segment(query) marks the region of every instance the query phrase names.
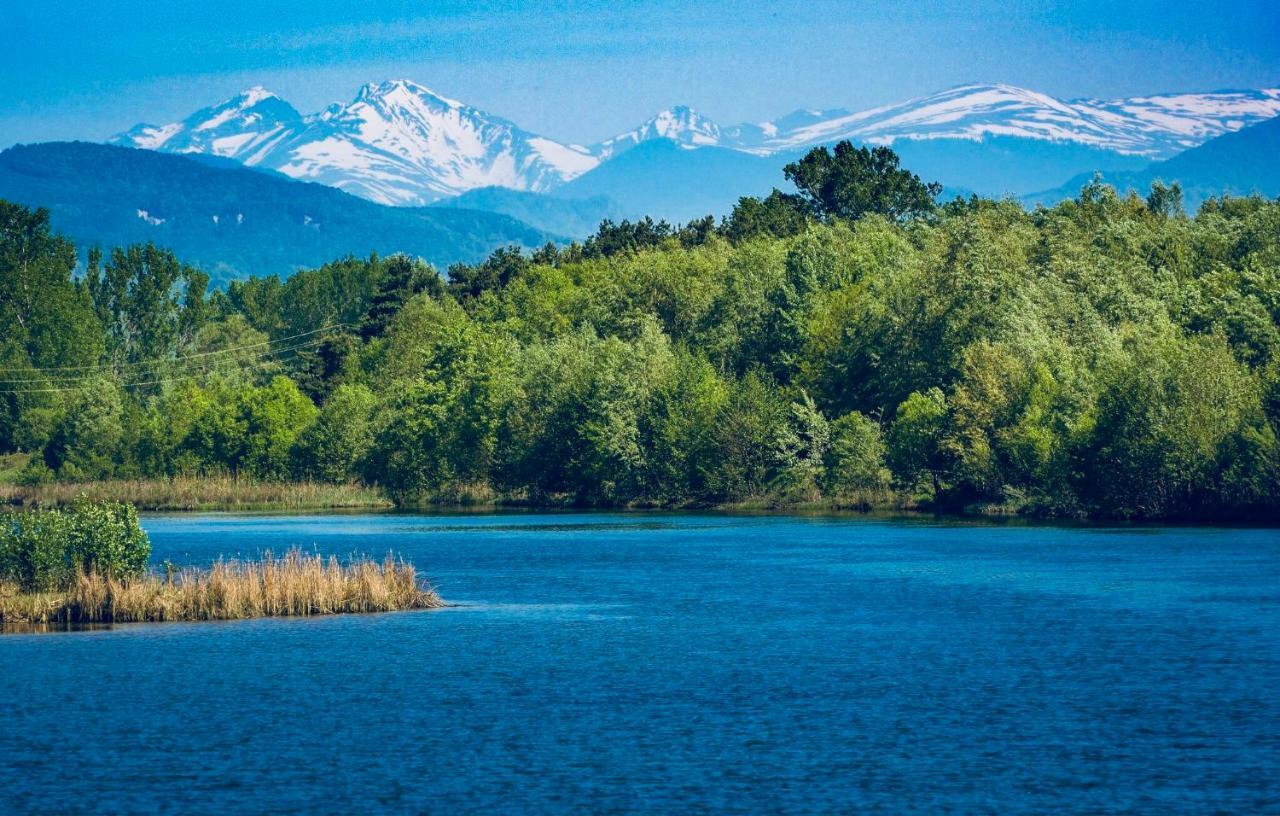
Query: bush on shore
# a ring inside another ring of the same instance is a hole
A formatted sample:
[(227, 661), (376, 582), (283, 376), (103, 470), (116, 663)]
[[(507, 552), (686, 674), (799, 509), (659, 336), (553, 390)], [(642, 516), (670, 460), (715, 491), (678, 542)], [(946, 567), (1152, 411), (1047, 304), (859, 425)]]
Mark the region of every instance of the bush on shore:
[(0, 580), (10, 581), (27, 592), (42, 592), (65, 588), (83, 574), (96, 574), (108, 579), (123, 580), (139, 575), (145, 571), (151, 548), (149, 539), (139, 524), (137, 510), (130, 504), (112, 501), (93, 501), (81, 498), (66, 509), (0, 514)]

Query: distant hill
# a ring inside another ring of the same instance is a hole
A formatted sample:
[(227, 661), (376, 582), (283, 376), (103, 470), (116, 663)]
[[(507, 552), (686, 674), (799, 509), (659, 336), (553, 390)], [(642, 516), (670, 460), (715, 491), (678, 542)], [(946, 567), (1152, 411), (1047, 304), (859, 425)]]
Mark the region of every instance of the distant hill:
[[(557, 189), (550, 196), (604, 197), (616, 202), (623, 215), (632, 218), (648, 214), (681, 222), (707, 214), (727, 215), (740, 196), (767, 194), (772, 188), (791, 189), (782, 172), (785, 165), (800, 158), (805, 151), (760, 155), (716, 147), (691, 147), (666, 137), (643, 140), (608, 161)], [(903, 166), (927, 180), (944, 184), (943, 199), (975, 192), (991, 196), (1020, 195), (1055, 184), (1078, 173), (1082, 167), (1104, 172), (1136, 170), (1147, 165), (1149, 160), (1070, 142), (1052, 142), (1021, 138), (988, 137), (982, 140), (941, 139), (899, 140), (892, 145), (901, 158)], [(490, 209), (484, 203), (476, 202), (477, 208)], [(523, 218), (520, 212), (501, 210)]]
[(604, 197), (616, 202), (623, 216), (633, 218), (649, 215), (674, 221), (685, 221), (708, 214), (726, 215), (741, 196), (767, 194), (773, 187), (787, 187), (782, 171), (783, 166), (803, 154), (779, 154), (764, 156), (718, 147), (687, 148), (668, 138), (643, 141), (593, 170), (557, 188), (553, 195), (564, 198), (583, 198)]
[[(1123, 192), (1132, 190), (1144, 195), (1156, 179), (1169, 183), (1176, 181), (1182, 184), (1186, 206), (1193, 211), (1208, 198), (1226, 193), (1242, 196), (1256, 192), (1268, 197), (1280, 196), (1280, 119), (1271, 119), (1241, 130), (1222, 135), (1167, 160), (1154, 163), (1137, 172), (1103, 173), (1103, 180)], [(1026, 197), (1027, 204), (1051, 204), (1078, 195), (1082, 187), (1092, 180), (1092, 174), (1080, 174), (1058, 187)]]
[(623, 216), (619, 204), (604, 196), (576, 199), (497, 187), (483, 187), (432, 204), (433, 207), (470, 209), (504, 214), (544, 231), (577, 239), (583, 239), (594, 233), (602, 220), (607, 218), (616, 220)]
[(942, 139), (898, 140), (891, 146), (899, 155), (903, 166), (927, 181), (938, 181), (944, 185), (944, 198), (967, 190), (993, 197), (1018, 196), (1054, 185), (1085, 170), (1108, 173), (1137, 170), (1150, 164), (1148, 159), (1070, 142), (1054, 142), (1022, 138), (989, 136), (981, 140)]
[(560, 237), (502, 214), (463, 209), (391, 207), (377, 204), (322, 185), (294, 181), (274, 173), (248, 169), (226, 160), (187, 157), (151, 151), (77, 142), (19, 145), (0, 153), (0, 198), (50, 209), (54, 226), (84, 248), (151, 241), (170, 248), (184, 260), (201, 266), (217, 284), (250, 274), (285, 274), (300, 266), (313, 266), (347, 254), (407, 252), (443, 268), (454, 261), (479, 261), (495, 247), (512, 243), (532, 247)]

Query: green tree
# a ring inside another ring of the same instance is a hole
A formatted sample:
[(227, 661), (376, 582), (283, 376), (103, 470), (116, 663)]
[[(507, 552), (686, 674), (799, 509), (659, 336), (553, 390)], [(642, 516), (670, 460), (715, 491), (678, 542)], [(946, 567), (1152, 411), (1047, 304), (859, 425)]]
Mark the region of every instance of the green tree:
[(279, 375), (263, 386), (244, 386), (215, 382), (204, 388), (189, 388), (184, 395), (186, 413), (190, 417), (181, 446), (202, 471), (221, 471), (267, 480), (284, 480), (290, 476), (290, 453), (298, 438), (315, 420), (318, 410), (288, 377)]
[(100, 270), (95, 255), (87, 268), (85, 283), (101, 321), (106, 328), (110, 356), (117, 366), (144, 364), (139, 370), (154, 376), (154, 361), (173, 356), (188, 346), (203, 324), (206, 315), (205, 298), (208, 275), (180, 262), (170, 251), (149, 244), (113, 250), (107, 263)]
[(790, 404), (788, 421), (779, 426), (774, 442), (774, 454), (777, 472), (773, 485), (781, 497), (791, 500), (815, 500), (821, 497), (820, 486), (825, 479), (825, 460), (830, 449), (831, 427), (808, 394), (802, 394), (802, 399)]
[(455, 484), (456, 474), (452, 453), (449, 403), (444, 387), (441, 383), (420, 381), (400, 381), (390, 387), (374, 421), (373, 444), (364, 466), (366, 481), (381, 485), (396, 502), (401, 505), (439, 498)]
[(1185, 216), (1184, 199), (1183, 192), (1180, 184), (1176, 181), (1171, 185), (1167, 185), (1161, 180), (1156, 180), (1152, 184), (1146, 200), (1147, 208), (1154, 214), (1167, 218)]
[(434, 296), (442, 294), (444, 285), (438, 273), (428, 264), (404, 255), (396, 255), (387, 260), (385, 271), (376, 292), (370, 300), (368, 308), (362, 318), (359, 330), (361, 337), (367, 340), (382, 336), (399, 310), (417, 294), (425, 292)]
[(723, 235), (735, 243), (755, 238), (785, 238), (801, 233), (809, 223), (807, 203), (801, 197), (774, 190), (765, 198), (743, 197), (739, 199), (730, 215), (724, 219), (720, 228)]
[(1129, 358), (1111, 373), (1097, 405), (1097, 418), (1084, 449), (1079, 491), (1108, 515), (1150, 517), (1190, 515), (1203, 517), (1251, 507), (1274, 492), (1276, 435), (1266, 422), (1257, 382), (1233, 359), (1222, 337), (1181, 338), (1174, 335), (1132, 337)]
[(63, 389), (94, 373), (104, 347), (103, 333), (84, 286), (74, 280), (75, 249), (67, 240), (50, 232), (49, 213), (0, 201), (0, 453), (38, 449), (44, 445), (63, 411)]
[(498, 248), (482, 263), (474, 265), (460, 263), (451, 265), (448, 270), (448, 289), (460, 302), (467, 303), (479, 297), (486, 292), (498, 292), (525, 273), (531, 267), (531, 262), (518, 245)]
[(291, 453), (294, 473), (305, 478), (321, 481), (340, 483), (349, 481), (360, 477), (365, 459), (373, 445), (372, 416), (378, 400), (372, 391), (362, 385), (342, 385), (337, 388), (321, 409), (316, 421), (299, 435)]
[(105, 501), (95, 502), (81, 498), (66, 510), (31, 511), (0, 514), (0, 580), (13, 581), (26, 591), (53, 591), (67, 588), (81, 572), (94, 572), (120, 578), (138, 575), (145, 571), (151, 548), (149, 540), (139, 523), (136, 509), (130, 504)]
[(65, 412), (56, 426), (43, 452), (44, 463), (62, 479), (69, 481), (101, 479), (112, 474), (123, 434), (121, 393), (115, 382), (104, 376), (87, 383), (72, 392)]
[(633, 222), (625, 219), (618, 223), (608, 219), (603, 220), (594, 235), (587, 239), (583, 246), (584, 257), (607, 257), (659, 247), (676, 232), (666, 220), (655, 221), (647, 216)]
[(737, 501), (764, 495), (776, 472), (777, 462), (773, 455), (775, 443), (788, 421), (788, 404), (774, 382), (758, 371), (750, 371), (742, 379), (731, 382), (727, 399), (718, 411), (713, 433), (716, 467), (708, 470), (706, 476), (710, 497), (724, 501)]
[(918, 176), (900, 167), (898, 155), (889, 147), (855, 147), (848, 141), (841, 141), (831, 150), (824, 146), (814, 148), (801, 159), (786, 166), (783, 173), (797, 188), (801, 197), (816, 215), (823, 218), (857, 219), (873, 212), (899, 222), (931, 212), (942, 189), (940, 183), (923, 183)]
[(318, 412), (314, 405), (288, 377), (276, 376), (265, 386), (242, 391), (239, 396), (237, 411), (243, 432), (234, 466), (236, 470), (258, 478), (277, 480), (287, 479), (290, 472), (290, 452), (299, 435), (313, 423)]
[(867, 490), (874, 491), (888, 489), (891, 474), (886, 467), (886, 447), (879, 424), (858, 412), (850, 412), (831, 423), (831, 444), (826, 456), (824, 489), (827, 493), (834, 496), (848, 495)]
[(925, 482), (935, 497), (940, 494), (943, 486), (942, 475), (946, 464), (940, 444), (947, 427), (948, 413), (945, 397), (941, 389), (934, 387), (925, 392), (913, 392), (898, 408), (887, 438), (888, 462), (897, 480), (907, 489), (916, 489)]

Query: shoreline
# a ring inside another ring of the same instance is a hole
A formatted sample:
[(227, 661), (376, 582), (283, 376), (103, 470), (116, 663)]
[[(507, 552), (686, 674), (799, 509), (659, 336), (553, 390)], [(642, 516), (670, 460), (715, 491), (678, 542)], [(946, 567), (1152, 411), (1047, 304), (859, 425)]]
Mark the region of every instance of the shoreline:
[(186, 512), (256, 510), (361, 509), (387, 509), (395, 506), (377, 488), (359, 484), (332, 484), (313, 482), (262, 482), (225, 477), (179, 477), (172, 479), (108, 480), (89, 482), (51, 483), (31, 486), (10, 484), (0, 486), (0, 503), (20, 508), (52, 508), (69, 506), (82, 496), (94, 500), (111, 500), (133, 504), (138, 510), (151, 512), (178, 511)]
[(888, 491), (869, 495), (788, 503), (765, 497), (718, 503), (687, 502), (667, 504), (645, 501), (611, 505), (582, 503), (566, 498), (538, 501), (489, 493), (396, 504), (377, 487), (353, 483), (336, 485), (310, 482), (260, 482), (224, 477), (198, 478), (182, 477), (170, 480), (120, 480), (28, 486), (8, 484), (0, 485), (0, 504), (17, 509), (46, 509), (71, 506), (78, 498), (126, 502), (147, 513), (255, 512), (274, 513), (330, 511), (467, 514), (536, 512), (701, 513), (748, 515), (827, 515), (957, 519), (1066, 525), (1139, 524), (1198, 526), (1280, 526), (1280, 518), (1262, 515), (1184, 516), (1129, 516), (1043, 512), (1007, 504), (931, 502)]
[(877, 507), (866, 509), (843, 506), (819, 506), (812, 503), (801, 506), (761, 507), (728, 504), (692, 506), (606, 506), (541, 505), (491, 502), (484, 504), (439, 503), (406, 506), (303, 508), (252, 508), (140, 511), (150, 516), (247, 515), (281, 516), (300, 515), (328, 516), (365, 515), (439, 516), (444, 517), (557, 515), (686, 516), (767, 517), (802, 517), (864, 520), (869, 521), (937, 522), (960, 525), (1058, 527), (1202, 527), (1256, 529), (1280, 529), (1280, 519), (1225, 519), (1117, 518), (969, 512), (944, 509)]

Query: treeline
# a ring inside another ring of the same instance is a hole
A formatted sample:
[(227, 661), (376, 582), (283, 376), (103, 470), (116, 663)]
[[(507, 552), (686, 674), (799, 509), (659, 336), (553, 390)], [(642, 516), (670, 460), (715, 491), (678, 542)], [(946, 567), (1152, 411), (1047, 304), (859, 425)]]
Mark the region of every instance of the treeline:
[(35, 451), (22, 476), (31, 482), (231, 472), (263, 479), (361, 480), (379, 485), (400, 504), (488, 497), (597, 505), (910, 501), (947, 509), (986, 505), (1032, 513), (1159, 518), (1275, 518), (1280, 506), (1280, 203), (1255, 197), (1209, 200), (1193, 218), (1182, 211), (1178, 187), (1155, 186), (1145, 200), (1092, 183), (1074, 200), (1029, 212), (1014, 202), (973, 198), (935, 205), (936, 189), (899, 167), (891, 150), (842, 146), (814, 151), (785, 171), (796, 192), (745, 199), (720, 223), (607, 222), (580, 246), (498, 250), (483, 263), (437, 271), (406, 257), (346, 259), (290, 276), (253, 278), (207, 293), (204, 276), (154, 246), (115, 251), (76, 277), (74, 249), (49, 232), (46, 214), (4, 204), (0, 245), (0, 451)]

